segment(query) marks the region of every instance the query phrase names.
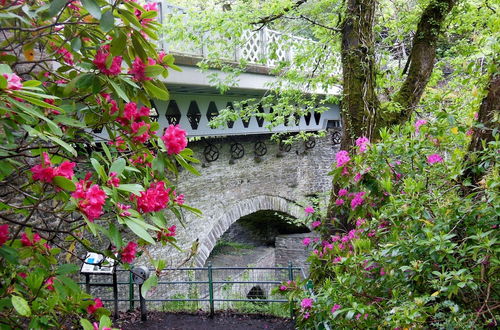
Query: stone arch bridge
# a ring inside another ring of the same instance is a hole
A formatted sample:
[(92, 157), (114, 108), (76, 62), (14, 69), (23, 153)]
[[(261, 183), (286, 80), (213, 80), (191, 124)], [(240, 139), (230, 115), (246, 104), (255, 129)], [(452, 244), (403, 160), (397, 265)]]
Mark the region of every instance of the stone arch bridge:
[[(229, 227), (240, 218), (259, 211), (276, 211), (298, 218), (304, 215), (303, 209), (308, 197), (328, 192), (331, 186), (331, 179), (327, 174), (331, 169), (335, 151), (340, 141), (340, 119), (338, 104), (325, 104), (328, 110), (322, 113), (311, 111), (302, 116), (292, 116), (281, 125), (269, 130), (261, 116), (230, 122), (224, 127), (210, 128), (208, 122), (218, 114), (220, 110), (250, 98), (257, 98), (265, 94), (269, 84), (278, 78), (270, 74), (273, 65), (294, 55), (294, 50), (282, 43), (290, 41), (294, 36), (283, 37), (280, 32), (261, 28), (258, 32), (248, 31), (244, 36), (245, 40), (240, 49), (235, 49), (233, 61), (243, 58), (249, 63), (246, 71), (239, 76), (237, 85), (221, 96), (211, 84), (209, 77), (215, 72), (199, 70), (196, 64), (206, 55), (203, 50), (181, 45), (177, 48), (166, 40), (160, 41), (160, 47), (176, 55), (176, 63), (183, 72), (174, 72), (164, 81), (172, 96), (169, 101), (153, 100), (155, 111), (153, 115), (163, 129), (171, 124), (180, 124), (188, 133), (188, 137), (197, 139), (189, 145), (201, 163), (196, 166), (203, 176), (197, 177), (186, 171), (180, 172), (178, 192), (186, 195), (186, 204), (199, 209), (204, 213), (201, 217), (186, 213), (184, 221), (186, 228), (179, 231), (178, 241), (187, 252), (195, 240), (199, 241), (198, 253), (192, 260), (197, 267), (204, 264), (216, 242)], [(286, 145), (273, 142), (269, 139), (272, 133), (282, 132), (294, 134), (300, 131), (316, 132), (325, 129), (327, 133), (324, 138)], [(167, 259), (172, 267), (185, 259), (187, 253), (172, 248), (153, 250), (153, 255)], [(160, 16), (165, 19), (170, 13), (182, 14), (182, 10), (162, 1)], [(330, 90), (304, 91), (324, 98), (339, 91)], [(281, 51), (271, 59), (269, 51), (277, 45)], [(274, 109), (259, 106), (259, 113), (270, 113)], [(304, 42), (315, 42), (307, 39), (295, 38)], [(180, 230), (182, 224), (176, 223)]]

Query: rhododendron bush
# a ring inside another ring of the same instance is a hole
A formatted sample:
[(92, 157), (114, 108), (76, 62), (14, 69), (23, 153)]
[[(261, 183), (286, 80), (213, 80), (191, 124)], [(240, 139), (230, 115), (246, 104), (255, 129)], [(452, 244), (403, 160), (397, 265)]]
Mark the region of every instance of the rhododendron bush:
[(390, 131), (382, 130), (380, 142), (372, 143), (361, 137), (352, 151), (338, 151), (332, 174), (338, 185), (335, 195), (335, 219), (326, 219), (316, 212), (305, 218), (322, 239), (305, 238), (303, 242), (311, 251), (310, 286), (303, 282), (284, 283), (275, 290), (294, 300), (298, 326), (307, 329), (373, 329), (436, 328), (445, 329), (498, 327), (500, 297), (498, 290), (500, 269), (498, 232), (500, 209), (499, 185), (499, 137), (485, 145), (486, 149), (477, 154), (483, 177), (480, 188), (469, 190), (470, 183), (460, 181), (464, 168), (462, 145), (468, 145), (470, 126), (478, 125), (472, 114), (458, 131), (454, 123), (455, 119), (446, 112), (438, 112), (434, 118), (418, 120)]
[[(82, 327), (90, 329), (110, 327), (110, 323), (102, 303), (83, 292), (74, 280), (86, 251), (97, 252), (113, 258), (124, 267), (129, 267), (148, 246), (157, 243), (175, 245), (176, 226), (171, 223), (173, 219), (182, 215), (181, 208), (194, 212), (200, 212), (184, 204), (184, 195), (176, 190), (172, 182), (178, 172), (178, 164), (197, 175), (190, 162), (196, 162), (187, 146), (186, 133), (180, 126), (171, 126), (163, 133), (153, 118), (152, 99), (168, 100), (168, 92), (161, 80), (168, 76), (168, 69), (178, 70), (171, 55), (156, 51), (158, 7), (156, 3), (139, 4), (135, 1), (67, 0), (41, 1), (0, 1), (0, 323), (2, 328), (45, 328), (76, 326), (80, 319)], [(164, 261), (152, 260), (153, 265), (163, 269)]]

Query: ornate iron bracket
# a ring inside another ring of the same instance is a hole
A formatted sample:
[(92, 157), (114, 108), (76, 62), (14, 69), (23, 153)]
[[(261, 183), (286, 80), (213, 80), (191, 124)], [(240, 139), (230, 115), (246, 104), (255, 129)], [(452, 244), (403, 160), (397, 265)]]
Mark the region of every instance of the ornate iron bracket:
[(216, 161), (219, 157), (219, 150), (216, 146), (212, 144), (208, 144), (204, 149), (203, 154), (207, 162), (211, 162)]
[(267, 152), (267, 147), (265, 143), (261, 141), (257, 142), (256, 142), (254, 146), (254, 151), (256, 156), (264, 156)]
[(285, 141), (280, 141), (279, 146), (279, 150), (283, 152), (284, 150), (284, 152), (288, 152), (290, 151), (292, 146), (290, 145), (292, 144), (287, 144), (283, 142)]
[(311, 137), (308, 138), (304, 143), (305, 149), (313, 149), (315, 147), (316, 143), (316, 142), (315, 138), (311, 136)]
[(236, 142), (232, 144), (230, 148), (231, 158), (234, 159), (239, 159), (243, 157), (245, 153), (244, 146), (241, 144)]
[(332, 141), (334, 145), (339, 145), (341, 142), (341, 135), (340, 131), (335, 131), (332, 135)]

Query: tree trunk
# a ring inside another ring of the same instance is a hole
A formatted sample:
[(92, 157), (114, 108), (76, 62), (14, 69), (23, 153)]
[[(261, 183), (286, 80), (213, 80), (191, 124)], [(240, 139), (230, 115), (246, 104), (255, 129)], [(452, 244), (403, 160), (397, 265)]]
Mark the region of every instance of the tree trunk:
[[(342, 45), (341, 56), (343, 71), (343, 91), (342, 112), (343, 134), (341, 142), (341, 149), (350, 150), (358, 137), (365, 136), (371, 139), (375, 133), (377, 118), (377, 111), (379, 103), (375, 91), (375, 68), (374, 35), (373, 31), (375, 15), (376, 0), (348, 0), (346, 16), (342, 25)], [(334, 184), (327, 214), (329, 218), (333, 216), (333, 209), (336, 189)]]
[(374, 135), (378, 102), (375, 92), (375, 69), (374, 36), (373, 32), (376, 0), (347, 0), (347, 12), (342, 27), (342, 45), (341, 56), (343, 71), (343, 88), (342, 119), (344, 132), (340, 148), (348, 150), (353, 146), (357, 137), (364, 136), (370, 138)]
[(431, 75), (435, 64), (437, 41), (443, 27), (445, 19), (451, 11), (457, 0), (432, 0), (425, 9), (421, 16), (418, 24), (416, 33), (413, 39), (413, 45), (408, 59), (409, 67), (408, 73), (404, 82), (400, 89), (392, 100), (400, 104), (401, 112), (386, 119), (386, 124), (390, 125), (403, 123), (409, 119), (413, 111), (418, 104)]
[(468, 178), (472, 184), (477, 185), (482, 175), (483, 174), (473, 170), (477, 163), (477, 159), (474, 154), (483, 150), (483, 143), (487, 143), (493, 140), (493, 131), (500, 129), (499, 119), (500, 113), (500, 74), (493, 72), (491, 75), (487, 88), (487, 94), (483, 99), (479, 109), (477, 121), (482, 127), (474, 127), (472, 137), (465, 160), (468, 165), (462, 178), (465, 182)]

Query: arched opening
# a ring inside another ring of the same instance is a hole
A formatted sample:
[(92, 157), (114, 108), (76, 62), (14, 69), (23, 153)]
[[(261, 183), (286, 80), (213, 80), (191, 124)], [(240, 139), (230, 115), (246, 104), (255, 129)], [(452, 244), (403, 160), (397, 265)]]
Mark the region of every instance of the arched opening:
[(267, 260), (265, 256), (269, 255), (269, 259), (274, 259), (276, 241), (277, 237), (285, 237), (289, 235), (310, 233), (309, 228), (299, 222), (293, 217), (283, 212), (268, 210), (261, 210), (241, 217), (236, 221), (230, 225), (228, 229), (220, 236), (207, 259), (205, 264), (211, 263), (215, 265), (244, 267), (261, 263), (266, 263), (270, 262), (274, 264), (274, 261)]

